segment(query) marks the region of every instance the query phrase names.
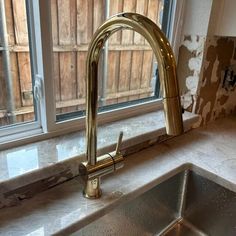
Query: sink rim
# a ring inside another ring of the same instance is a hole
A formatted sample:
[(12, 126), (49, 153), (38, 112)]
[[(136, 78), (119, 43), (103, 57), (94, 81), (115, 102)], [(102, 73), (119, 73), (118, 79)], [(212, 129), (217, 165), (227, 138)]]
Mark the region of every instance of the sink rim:
[[(210, 171), (190, 162), (186, 162), (176, 167), (165, 173), (159, 177), (145, 184), (134, 190), (127, 193), (121, 193), (119, 197), (118, 197), (108, 205), (85, 217), (79, 220), (79, 224), (75, 225), (71, 225), (58, 232), (60, 233), (55, 235), (63, 235), (66, 233), (71, 233), (79, 230), (114, 210), (123, 204), (133, 200), (148, 191), (178, 174), (185, 171), (192, 171), (201, 176), (217, 184), (226, 189), (236, 193), (236, 188), (236, 184), (233, 183), (215, 174)], [(235, 186), (235, 189), (233, 189), (232, 185)], [(115, 194), (117, 191), (112, 192)]]
[[(165, 235), (173, 229), (180, 224), (181, 225), (185, 226), (186, 230), (187, 228), (192, 230), (191, 232), (197, 233), (196, 235), (206, 236), (209, 235), (205, 233), (202, 229), (197, 227), (189, 221), (188, 222), (188, 218), (185, 218), (185, 202), (187, 198), (188, 194), (187, 195), (186, 189), (188, 189), (188, 184), (190, 175), (189, 175), (191, 172), (208, 181), (212, 182), (212, 184), (216, 184), (220, 186), (218, 187), (224, 189), (227, 191), (234, 192), (232, 193), (236, 195), (236, 191), (230, 191), (232, 190), (226, 187), (222, 183), (218, 184), (215, 177), (219, 178), (219, 176), (215, 175), (208, 171), (198, 166), (194, 165), (190, 163), (186, 163), (184, 164), (179, 166), (171, 170), (160, 177), (151, 182), (154, 186), (152, 186), (149, 184), (145, 191), (141, 192), (138, 192), (138, 194), (134, 196), (134, 190), (129, 202), (128, 200), (116, 205), (116, 207), (97, 218), (98, 221), (103, 222), (102, 216), (112, 213), (113, 209), (116, 212), (116, 210), (120, 211), (120, 209), (127, 209), (127, 204), (130, 205), (130, 200), (132, 206), (132, 202), (134, 199), (134, 205), (137, 197), (138, 199), (140, 196), (143, 200), (142, 195), (146, 195), (149, 191), (156, 193), (156, 190), (153, 189), (159, 189), (158, 191), (164, 191), (165, 194), (165, 190), (167, 186), (167, 188), (175, 189), (173, 193), (179, 193), (175, 196), (175, 195), (173, 197), (177, 197), (178, 201), (180, 201), (177, 206), (178, 206), (177, 210), (175, 214), (173, 214), (177, 217), (173, 220), (160, 231), (157, 235)], [(178, 185), (179, 190), (176, 191), (172, 181), (170, 179), (174, 178), (175, 179), (179, 179), (178, 175), (180, 175), (182, 180), (176, 186)], [(160, 186), (160, 188), (158, 188), (158, 186), (166, 182), (167, 182), (165, 186), (163, 190)], [(165, 205), (165, 201), (160, 205)], [(198, 188), (201, 192), (202, 187)], [(136, 211), (135, 215), (139, 215)], [(116, 213), (115, 213), (114, 217), (116, 218)], [(213, 196), (217, 196), (217, 194), (215, 195), (211, 195)], [(171, 199), (171, 202), (173, 202), (173, 199)], [(79, 229), (79, 230), (84, 228), (83, 227)], [(173, 196), (171, 195), (166, 195), (169, 196)], [(133, 218), (136, 219), (136, 216)], [(91, 223), (93, 224), (93, 220)], [(195, 183), (194, 185), (191, 186), (195, 186)], [(129, 195), (130, 193), (126, 194)], [(89, 225), (90, 223), (86, 224)], [(146, 202), (145, 199), (144, 202)], [(170, 180), (171, 182), (168, 181)], [(146, 198), (145, 196), (144, 199)], [(183, 203), (183, 208), (182, 206)], [(124, 216), (126, 215), (125, 213)], [(101, 219), (102, 221), (99, 220)], [(97, 224), (96, 222), (95, 225)]]

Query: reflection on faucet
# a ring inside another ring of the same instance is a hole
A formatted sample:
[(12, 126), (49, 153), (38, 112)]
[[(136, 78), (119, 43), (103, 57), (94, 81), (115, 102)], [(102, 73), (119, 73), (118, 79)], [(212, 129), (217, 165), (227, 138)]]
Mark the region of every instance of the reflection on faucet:
[(172, 135), (177, 135), (183, 132), (182, 117), (182, 111), (180, 102), (177, 77), (176, 76), (176, 65), (173, 52), (167, 39), (163, 33), (156, 24), (146, 17), (136, 13), (120, 13), (110, 18), (102, 25), (98, 29), (95, 33), (88, 49), (87, 64), (87, 102), (86, 125), (87, 149), (87, 162), (81, 163), (79, 170), (85, 181), (84, 196), (90, 198), (97, 198), (101, 196), (100, 183), (100, 176), (110, 173), (122, 166), (123, 158), (118, 149), (122, 138), (122, 133), (120, 136), (117, 147), (117, 151), (105, 155), (97, 158), (97, 114), (98, 92), (98, 64), (100, 53), (106, 40), (115, 32), (121, 29), (131, 29), (141, 34), (149, 43), (152, 48), (158, 63), (161, 86), (163, 91), (163, 99), (167, 134)]

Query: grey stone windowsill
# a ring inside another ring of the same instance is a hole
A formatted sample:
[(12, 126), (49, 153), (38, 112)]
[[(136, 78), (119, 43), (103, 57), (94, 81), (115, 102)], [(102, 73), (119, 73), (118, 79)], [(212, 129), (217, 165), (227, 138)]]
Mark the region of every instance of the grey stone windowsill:
[[(78, 175), (78, 167), (80, 162), (85, 159), (85, 142), (84, 131), (73, 133), (26, 145), (19, 147), (6, 150), (0, 152), (0, 207), (16, 205), (20, 200), (31, 197), (37, 193), (70, 179)], [(124, 137), (121, 149), (124, 155), (136, 152), (157, 142), (167, 139), (164, 122), (164, 115), (162, 110), (153, 112), (119, 121), (113, 122), (102, 126), (98, 128), (98, 142), (99, 154), (111, 151), (115, 148), (115, 144), (120, 131), (124, 131)], [(185, 131), (191, 129), (193, 124), (198, 120), (198, 116), (190, 113), (185, 112), (183, 115)]]

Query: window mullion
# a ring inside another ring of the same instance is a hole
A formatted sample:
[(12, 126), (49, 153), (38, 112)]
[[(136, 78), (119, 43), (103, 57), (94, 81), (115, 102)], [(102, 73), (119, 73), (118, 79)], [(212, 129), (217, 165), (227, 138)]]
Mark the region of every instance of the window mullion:
[(182, 33), (183, 21), (184, 16), (185, 12), (185, 4), (186, 0), (171, 0), (173, 1), (172, 8), (171, 21), (169, 27), (169, 39), (175, 55), (177, 61), (178, 58), (178, 55), (181, 38)]
[(47, 132), (51, 131), (55, 129), (55, 103), (53, 85), (53, 54), (52, 50), (53, 46), (52, 40), (51, 25), (51, 11), (50, 7), (51, 7), (50, 1), (44, 0), (38, 1), (29, 1), (32, 5), (33, 23), (34, 39), (32, 45), (33, 53), (36, 60), (37, 66), (36, 64), (37, 69), (35, 75), (37, 74), (37, 77), (42, 79), (42, 95), (40, 101), (40, 109), (39, 114), (42, 124), (43, 131)]

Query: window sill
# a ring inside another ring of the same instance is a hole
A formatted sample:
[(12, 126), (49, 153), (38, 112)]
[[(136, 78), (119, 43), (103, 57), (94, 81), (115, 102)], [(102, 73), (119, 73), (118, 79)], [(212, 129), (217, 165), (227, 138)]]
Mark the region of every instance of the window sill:
[[(78, 175), (78, 167), (80, 162), (85, 159), (85, 132), (78, 132), (26, 145), (19, 147), (6, 150), (0, 152), (0, 207), (10, 206), (18, 204), (20, 200), (31, 197), (37, 193), (70, 179)], [(98, 154), (105, 153), (113, 150), (119, 133), (122, 129), (124, 133), (124, 140), (121, 149), (125, 156), (138, 151), (155, 143), (170, 138), (166, 134), (164, 122), (164, 116), (163, 111), (158, 111), (115, 122), (101, 126), (98, 130)], [(185, 131), (191, 130), (193, 124), (198, 120), (198, 116), (190, 113), (185, 112), (183, 115)]]

